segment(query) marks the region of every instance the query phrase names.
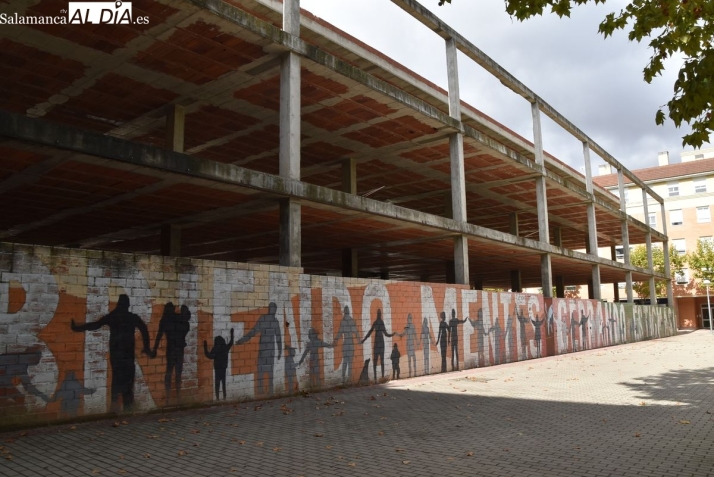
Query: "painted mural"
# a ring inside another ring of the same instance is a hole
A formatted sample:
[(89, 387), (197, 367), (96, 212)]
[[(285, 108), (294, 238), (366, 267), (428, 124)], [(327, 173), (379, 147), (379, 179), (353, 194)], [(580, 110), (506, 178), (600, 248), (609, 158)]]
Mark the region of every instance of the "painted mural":
[(601, 303), (593, 300), (545, 299), (539, 295), (477, 291), (466, 286), (311, 276), (283, 267), (0, 244), (0, 415), (7, 424), (43, 420), (70, 419), (81, 415), (136, 411), (214, 401), (249, 399), (345, 385), (367, 384), (387, 380), (511, 362), (672, 335), (676, 332), (673, 314), (669, 308)]

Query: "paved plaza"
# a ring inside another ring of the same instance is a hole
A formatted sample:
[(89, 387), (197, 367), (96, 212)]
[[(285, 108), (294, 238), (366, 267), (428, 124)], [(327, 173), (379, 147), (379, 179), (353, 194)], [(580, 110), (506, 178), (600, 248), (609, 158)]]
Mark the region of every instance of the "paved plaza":
[(708, 331), (698, 331), (669, 338), (487, 368), (389, 382), (385, 384), (280, 399), (161, 414), (143, 415), (10, 433), (0, 435), (0, 476), (124, 475), (129, 476), (323, 476), (327, 475), (424, 476), (444, 475), (543, 476), (714, 475), (714, 336)]

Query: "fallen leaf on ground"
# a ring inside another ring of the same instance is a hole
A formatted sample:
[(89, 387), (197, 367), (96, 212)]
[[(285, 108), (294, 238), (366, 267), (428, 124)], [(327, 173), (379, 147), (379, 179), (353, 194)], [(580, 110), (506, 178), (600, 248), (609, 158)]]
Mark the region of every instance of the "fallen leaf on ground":
[(121, 424), (117, 421), (115, 421), (114, 423), (113, 421), (112, 427), (119, 427), (120, 425)]
[(323, 434), (321, 433), (317, 433), (313, 436), (318, 437), (323, 437)]
[(680, 420), (679, 423), (682, 424), (690, 424), (690, 421), (686, 420)]
[(92, 472), (93, 475), (97, 475), (101, 473), (102, 472), (98, 469), (93, 469)]
[(636, 433), (635, 432), (634, 437), (640, 438), (641, 436), (641, 434), (640, 433)]
[(128, 472), (124, 469), (119, 469), (117, 472), (120, 474), (124, 474)]
[(403, 452), (406, 450), (401, 448), (396, 448), (395, 451), (398, 452)]
[(184, 456), (188, 454), (188, 452), (184, 450), (180, 450), (178, 453), (179, 456)]
[(151, 458), (151, 454), (147, 453), (143, 455), (145, 456), (143, 457), (147, 458)]
[(474, 454), (474, 452), (469, 452), (465, 455), (469, 456), (473, 456)]
[(408, 460), (403, 460), (402, 463), (405, 464), (410, 464), (410, 461)]
[(357, 466), (356, 465), (356, 463), (352, 462), (351, 461), (348, 465), (348, 466), (353, 467)]
[(384, 432), (383, 431), (379, 431), (378, 434), (380, 436), (384, 436)]
[(265, 444), (261, 441), (257, 441), (259, 442), (256, 442), (256, 446), (262, 447)]
[(239, 441), (240, 446), (241, 445), (244, 445), (245, 444), (245, 440), (243, 440)]

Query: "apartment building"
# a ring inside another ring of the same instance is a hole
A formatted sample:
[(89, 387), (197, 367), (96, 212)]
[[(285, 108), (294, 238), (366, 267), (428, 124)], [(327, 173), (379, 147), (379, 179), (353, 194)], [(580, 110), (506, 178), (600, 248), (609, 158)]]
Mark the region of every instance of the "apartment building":
[[(712, 211), (714, 204), (714, 147), (680, 153), (681, 163), (670, 163), (669, 152), (659, 153), (657, 166), (633, 171), (638, 177), (664, 199), (666, 215), (664, 225), (660, 207), (655, 207), (654, 201), (648, 202), (648, 216), (644, 217), (643, 197), (639, 189), (632, 186), (632, 182), (626, 182), (625, 197), (628, 213), (669, 236), (671, 243), (680, 255), (695, 250), (698, 240), (711, 240), (714, 235), (714, 225), (712, 221)], [(686, 266), (677, 277), (674, 288), (675, 306), (678, 310), (679, 327), (689, 329), (710, 328), (705, 286), (693, 278), (693, 274)], [(617, 174), (612, 174), (609, 165), (602, 165), (594, 182), (619, 196)], [(602, 288), (602, 299), (617, 299), (619, 294), (611, 285)], [(622, 247), (616, 247), (617, 258), (622, 259)], [(607, 255), (609, 251), (601, 250), (600, 255)]]

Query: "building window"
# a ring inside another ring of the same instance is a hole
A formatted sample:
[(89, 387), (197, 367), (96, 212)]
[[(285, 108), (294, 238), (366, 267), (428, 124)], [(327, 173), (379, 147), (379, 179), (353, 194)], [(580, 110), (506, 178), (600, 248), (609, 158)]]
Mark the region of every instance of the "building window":
[(707, 192), (706, 178), (697, 178), (699, 179), (694, 179), (694, 187), (695, 193), (703, 193)]
[(695, 154), (694, 158), (695, 160), (699, 160), (704, 158), (704, 154)]
[(649, 226), (653, 228), (657, 227), (657, 214), (655, 213), (649, 213), (648, 216), (648, 222)]
[(685, 239), (672, 239), (672, 244), (675, 249), (679, 255), (684, 255), (686, 252), (686, 243)]
[(714, 245), (714, 240), (712, 236), (703, 236), (699, 238), (699, 241), (703, 243), (708, 243)]
[(702, 207), (697, 207), (696, 210), (697, 222), (700, 223), (707, 223), (711, 221), (710, 208), (709, 206), (704, 206)]
[(618, 284), (618, 288), (620, 289), (624, 289), (626, 285), (626, 282), (619, 282)]
[(615, 249), (616, 260), (623, 260), (624, 258), (624, 246), (616, 246)]
[(671, 225), (682, 225), (683, 223), (683, 216), (681, 208), (676, 210), (671, 210), (670, 213), (670, 221)]
[(675, 196), (679, 196), (679, 182), (670, 182), (672, 183), (668, 183), (668, 195), (671, 197)]
[(688, 273), (688, 269), (682, 269), (681, 271), (676, 273), (675, 275), (676, 283), (682, 285), (686, 284), (689, 282)]

